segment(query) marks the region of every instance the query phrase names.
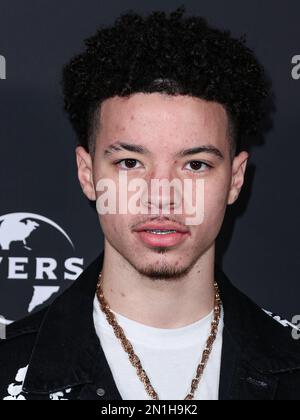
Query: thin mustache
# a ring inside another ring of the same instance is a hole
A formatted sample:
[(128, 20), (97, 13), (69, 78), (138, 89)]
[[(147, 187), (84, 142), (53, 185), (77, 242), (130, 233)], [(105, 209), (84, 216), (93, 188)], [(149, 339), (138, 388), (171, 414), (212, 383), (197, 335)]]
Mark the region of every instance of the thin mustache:
[(153, 218), (149, 218), (141, 220), (130, 227), (133, 229), (139, 226), (140, 225), (153, 222), (159, 222), (161, 223), (166, 222), (172, 222), (177, 224), (181, 226), (186, 229), (188, 227), (180, 221), (177, 220), (172, 218), (159, 218), (155, 217)]

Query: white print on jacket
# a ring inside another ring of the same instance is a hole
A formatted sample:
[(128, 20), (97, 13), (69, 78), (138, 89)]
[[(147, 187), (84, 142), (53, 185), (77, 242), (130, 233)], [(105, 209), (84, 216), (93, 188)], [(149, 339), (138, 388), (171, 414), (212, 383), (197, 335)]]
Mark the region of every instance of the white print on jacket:
[(9, 385), (7, 390), (9, 395), (2, 400), (26, 400), (26, 399), (22, 394), (22, 388), (26, 375), (28, 369), (28, 365), (26, 367), (19, 369), (17, 374), (15, 378), (16, 383), (13, 383)]
[(67, 394), (71, 392), (71, 387), (70, 389), (66, 389), (65, 391), (61, 391), (56, 393), (50, 394), (49, 398), (51, 399), (49, 400), (69, 400), (66, 398), (62, 398), (65, 396), (64, 393), (64, 392), (68, 393)]
[(291, 328), (299, 331), (299, 328), (297, 326), (286, 320), (283, 320), (280, 316), (273, 313), (269, 311), (265, 310), (263, 311), (270, 316), (272, 318), (283, 326), (285, 327), (289, 327)]
[[(26, 400), (26, 399), (22, 393), (23, 382), (24, 383), (28, 368), (28, 366), (25, 367), (20, 369), (19, 369), (17, 374), (15, 378), (15, 382), (9, 385), (7, 390), (9, 395), (6, 397), (2, 399), (4, 400)], [(71, 392), (71, 388), (63, 391), (58, 392), (50, 394), (49, 397), (50, 400), (66, 400), (68, 399), (63, 397), (65, 397), (65, 393), (68, 394)]]

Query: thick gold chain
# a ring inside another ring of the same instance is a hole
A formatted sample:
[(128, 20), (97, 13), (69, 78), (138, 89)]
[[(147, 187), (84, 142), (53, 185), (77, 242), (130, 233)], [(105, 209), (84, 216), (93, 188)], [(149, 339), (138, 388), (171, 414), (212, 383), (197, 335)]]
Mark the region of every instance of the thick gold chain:
[[(159, 398), (151, 383), (147, 374), (143, 368), (139, 358), (135, 353), (132, 345), (125, 335), (124, 331), (117, 321), (114, 313), (110, 309), (110, 307), (105, 298), (103, 292), (101, 279), (103, 274), (100, 271), (97, 287), (97, 295), (101, 309), (104, 313), (108, 322), (112, 327), (116, 336), (120, 341), (122, 346), (128, 355), (131, 363), (136, 369), (138, 377), (144, 385), (145, 390), (152, 399), (159, 400)], [(213, 345), (216, 339), (221, 315), (221, 301), (217, 282), (214, 283), (215, 291), (214, 318), (211, 325), (211, 332), (206, 344), (206, 346), (203, 352), (201, 361), (197, 368), (195, 377), (192, 381), (189, 394), (183, 400), (192, 400), (198, 387), (199, 383), (212, 351)]]

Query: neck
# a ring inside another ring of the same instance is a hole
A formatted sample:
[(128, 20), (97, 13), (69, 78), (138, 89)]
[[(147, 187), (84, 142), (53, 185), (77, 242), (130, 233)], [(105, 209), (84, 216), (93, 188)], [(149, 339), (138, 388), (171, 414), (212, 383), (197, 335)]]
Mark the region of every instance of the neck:
[(142, 275), (119, 253), (105, 241), (104, 258), (102, 273), (102, 285), (105, 298), (113, 311), (128, 318), (145, 325), (157, 328), (180, 328), (193, 323), (205, 317), (213, 310), (215, 293), (214, 284), (215, 244), (202, 255), (193, 266), (187, 275), (179, 280), (154, 280)]

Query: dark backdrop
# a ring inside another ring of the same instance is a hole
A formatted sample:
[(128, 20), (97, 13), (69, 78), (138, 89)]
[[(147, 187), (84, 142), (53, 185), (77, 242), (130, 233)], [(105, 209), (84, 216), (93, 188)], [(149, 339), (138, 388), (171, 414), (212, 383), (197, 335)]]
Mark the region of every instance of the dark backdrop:
[[(245, 188), (238, 203), (230, 208), (218, 244), (218, 258), (234, 283), (263, 307), (278, 313), (289, 319), (300, 312), (299, 299), (300, 293), (299, 274), (300, 264), (298, 239), (299, 233), (299, 179), (300, 129), (299, 117), (300, 71), (296, 66), (300, 53), (300, 3), (296, 0), (281, 2), (254, 0), (240, 1), (202, 0), (176, 1), (150, 1), (144, 4), (140, 1), (60, 0), (0, 0), (0, 54), (6, 59), (6, 80), (0, 80), (0, 278), (0, 313), (8, 320), (18, 319), (50, 302), (74, 280), (79, 272), (64, 265), (71, 263), (78, 268), (86, 267), (102, 250), (103, 240), (96, 213), (82, 194), (77, 177), (74, 151), (76, 143), (75, 136), (63, 112), (59, 81), (63, 64), (82, 47), (82, 40), (94, 33), (100, 24), (111, 24), (120, 13), (130, 9), (142, 12), (149, 12), (155, 9), (170, 11), (185, 3), (188, 14), (204, 15), (213, 25), (231, 29), (235, 36), (247, 33), (249, 46), (253, 48), (266, 69), (272, 82), (276, 101), (276, 111), (273, 117), (273, 125), (265, 137), (263, 143), (252, 150)], [(57, 265), (50, 277), (40, 273), (40, 263)], [(34, 231), (26, 221), (27, 241), (21, 242), (26, 235), (23, 223), (28, 219), (39, 224)]]

